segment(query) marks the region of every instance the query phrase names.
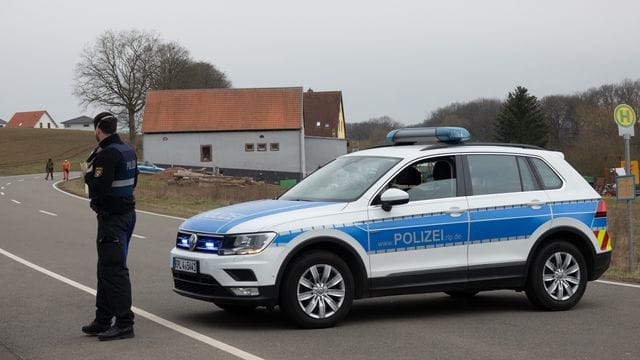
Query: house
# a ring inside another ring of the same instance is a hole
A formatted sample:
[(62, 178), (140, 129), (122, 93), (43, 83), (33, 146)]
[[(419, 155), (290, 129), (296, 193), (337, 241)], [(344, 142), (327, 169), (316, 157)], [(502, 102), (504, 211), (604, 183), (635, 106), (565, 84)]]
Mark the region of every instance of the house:
[(65, 129), (82, 130), (87, 130), (94, 131), (93, 124), (93, 118), (84, 115), (68, 120), (61, 123)]
[(12, 117), (7, 124), (6, 128), (58, 128), (58, 126), (45, 109), (40, 111), (22, 112), (16, 112)]
[[(295, 178), (299, 180), (322, 165), (338, 156), (346, 154), (347, 148), (341, 92), (304, 92), (301, 87), (279, 88), (218, 89), (196, 90), (160, 90), (148, 92), (143, 120), (143, 137), (144, 159), (157, 164), (199, 168), (205, 167), (218, 168), (224, 175), (247, 176), (272, 181)], [(307, 127), (307, 123), (314, 125)]]
[(0, 120), (0, 128), (5, 127), (7, 123), (7, 122), (1, 119)]

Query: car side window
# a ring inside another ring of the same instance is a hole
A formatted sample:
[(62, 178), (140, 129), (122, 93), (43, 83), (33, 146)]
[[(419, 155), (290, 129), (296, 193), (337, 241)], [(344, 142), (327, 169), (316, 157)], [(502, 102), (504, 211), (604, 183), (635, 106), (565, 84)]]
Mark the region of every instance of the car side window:
[(543, 186), (547, 190), (554, 189), (558, 189), (562, 187), (562, 181), (559, 177), (545, 162), (540, 159), (536, 158), (531, 158), (532, 163), (537, 171)]
[(409, 195), (410, 201), (415, 201), (455, 197), (457, 188), (455, 160), (455, 157), (439, 157), (420, 161), (412, 164), (404, 169), (390, 182), (389, 187), (395, 187), (406, 191)]
[(522, 191), (522, 187), (518, 167), (515, 156), (505, 155), (468, 155), (467, 157), (471, 181), (472, 194), (477, 195), (496, 194), (501, 193), (518, 192)]

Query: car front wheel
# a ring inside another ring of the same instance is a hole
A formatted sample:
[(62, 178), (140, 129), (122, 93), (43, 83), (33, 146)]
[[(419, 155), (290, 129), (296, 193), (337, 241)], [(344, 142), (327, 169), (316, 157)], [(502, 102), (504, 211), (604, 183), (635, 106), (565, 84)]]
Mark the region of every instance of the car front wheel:
[(321, 328), (333, 326), (347, 315), (352, 303), (354, 291), (354, 282), (350, 269), (342, 259), (333, 253), (325, 251), (312, 251), (297, 258), (289, 268), (283, 280), (280, 305), (282, 309), (297, 325), (307, 328)]

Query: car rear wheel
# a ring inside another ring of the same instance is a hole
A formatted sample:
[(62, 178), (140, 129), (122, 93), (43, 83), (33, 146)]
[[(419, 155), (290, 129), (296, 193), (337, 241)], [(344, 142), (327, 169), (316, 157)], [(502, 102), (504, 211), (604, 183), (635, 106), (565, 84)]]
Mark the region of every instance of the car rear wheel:
[(536, 255), (531, 266), (525, 291), (530, 301), (540, 309), (555, 311), (570, 309), (578, 303), (586, 290), (587, 278), (587, 266), (583, 255), (575, 246), (565, 241), (555, 241), (544, 246)]
[(323, 251), (313, 251), (304, 254), (295, 260), (288, 269), (283, 280), (280, 305), (282, 309), (297, 325), (307, 328), (318, 328), (331, 327), (345, 317), (349, 310), (353, 301), (354, 287), (353, 277), (349, 268), (341, 258), (331, 252)]

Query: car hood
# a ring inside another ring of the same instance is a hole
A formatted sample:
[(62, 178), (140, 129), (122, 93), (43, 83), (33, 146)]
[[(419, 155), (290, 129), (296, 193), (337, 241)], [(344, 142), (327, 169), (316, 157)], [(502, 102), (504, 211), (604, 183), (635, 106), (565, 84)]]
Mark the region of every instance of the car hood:
[[(186, 231), (221, 234), (228, 233), (234, 233), (238, 226), (243, 225), (252, 225), (248, 223), (254, 222), (256, 226), (250, 226), (255, 231), (259, 231), (266, 226), (279, 224), (283, 223), (282, 214), (287, 213), (287, 217), (293, 220), (297, 217), (296, 212), (300, 213), (310, 208), (325, 207), (338, 204), (330, 202), (288, 201), (286, 200), (259, 200), (227, 206), (199, 214), (188, 219), (181, 224), (180, 229)], [(341, 209), (345, 204), (340, 204)], [(242, 228), (247, 228), (247, 226), (242, 226)]]

